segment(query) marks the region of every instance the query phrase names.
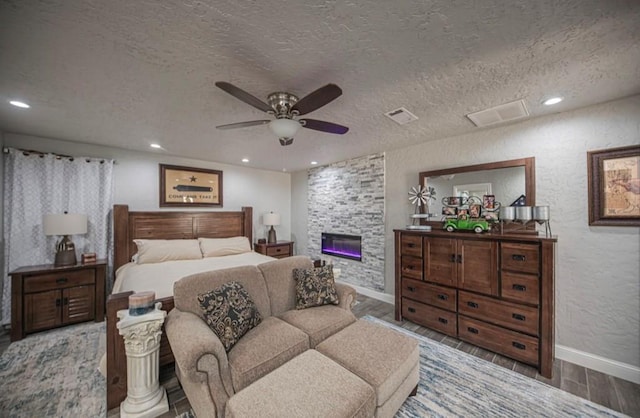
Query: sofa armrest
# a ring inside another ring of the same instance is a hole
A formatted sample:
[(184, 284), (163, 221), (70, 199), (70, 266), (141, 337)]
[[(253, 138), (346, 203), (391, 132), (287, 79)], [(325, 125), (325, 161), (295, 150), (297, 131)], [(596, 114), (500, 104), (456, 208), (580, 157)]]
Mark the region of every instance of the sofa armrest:
[[(192, 398), (198, 398), (198, 403), (204, 402), (202, 389), (207, 386), (209, 394), (212, 410), (223, 410), (228, 398), (234, 394), (227, 354), (220, 340), (204, 321), (195, 314), (174, 308), (167, 316), (165, 323), (165, 329), (176, 363), (176, 371), (185, 392), (192, 402)], [(196, 392), (191, 398), (189, 392)]]
[(357, 294), (355, 289), (348, 285), (341, 283), (336, 282), (335, 285), (338, 296), (340, 301), (338, 306), (349, 311), (352, 309), (355, 304)]

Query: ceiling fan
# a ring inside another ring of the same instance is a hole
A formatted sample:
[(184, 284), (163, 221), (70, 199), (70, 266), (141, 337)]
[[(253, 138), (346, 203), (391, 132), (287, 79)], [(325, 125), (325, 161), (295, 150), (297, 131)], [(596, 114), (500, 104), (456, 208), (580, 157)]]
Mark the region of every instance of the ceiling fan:
[(268, 124), (273, 133), (277, 135), (282, 146), (290, 145), (293, 141), (293, 137), (300, 127), (335, 134), (345, 134), (350, 128), (330, 122), (306, 118), (298, 120), (298, 117), (314, 111), (339, 97), (343, 92), (336, 84), (328, 84), (314, 91), (301, 99), (291, 93), (283, 92), (276, 92), (268, 95), (266, 103), (241, 89), (227, 82), (215, 82), (216, 86), (240, 100), (275, 117), (275, 120), (258, 120), (241, 122), (216, 126), (219, 129), (233, 129)]

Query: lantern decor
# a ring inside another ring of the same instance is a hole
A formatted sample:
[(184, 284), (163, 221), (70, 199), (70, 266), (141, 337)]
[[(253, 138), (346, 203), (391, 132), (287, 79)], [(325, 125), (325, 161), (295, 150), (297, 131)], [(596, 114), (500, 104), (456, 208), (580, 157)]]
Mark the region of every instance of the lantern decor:
[[(429, 205), (430, 201), (435, 200), (436, 190), (432, 187), (427, 187), (420, 185), (416, 187), (412, 187), (408, 194), (410, 203), (415, 206), (414, 213), (409, 216), (412, 220), (411, 225), (407, 225), (406, 229), (412, 229), (430, 231), (431, 227), (427, 225), (420, 225), (420, 219), (424, 219), (428, 220), (431, 215), (429, 212)], [(425, 213), (421, 213), (421, 207), (425, 207)]]

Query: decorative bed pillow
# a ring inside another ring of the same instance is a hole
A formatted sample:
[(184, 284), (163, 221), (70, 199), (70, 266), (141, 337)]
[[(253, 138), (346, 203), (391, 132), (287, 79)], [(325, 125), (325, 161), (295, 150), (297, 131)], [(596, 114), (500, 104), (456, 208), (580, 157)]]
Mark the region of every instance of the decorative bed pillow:
[(223, 238), (198, 238), (201, 252), (203, 257), (214, 257), (238, 254), (249, 252), (251, 252), (251, 246), (248, 238), (244, 236), (237, 236), (239, 237)]
[(158, 240), (136, 239), (134, 241), (138, 248), (137, 255), (137, 264), (143, 264), (156, 263), (174, 260), (181, 260), (202, 259), (202, 254), (197, 240), (192, 239)]
[(258, 325), (261, 322), (262, 318), (255, 304), (247, 292), (240, 283), (234, 281), (226, 283), (219, 287), (206, 293), (198, 295), (198, 300), (203, 311), (203, 318), (212, 330), (219, 338), (227, 352), (251, 329)]
[(303, 309), (311, 307), (332, 304), (339, 304), (339, 300), (335, 286), (332, 265), (326, 265), (322, 267), (309, 269), (293, 269), (293, 276), (296, 281), (296, 309)]

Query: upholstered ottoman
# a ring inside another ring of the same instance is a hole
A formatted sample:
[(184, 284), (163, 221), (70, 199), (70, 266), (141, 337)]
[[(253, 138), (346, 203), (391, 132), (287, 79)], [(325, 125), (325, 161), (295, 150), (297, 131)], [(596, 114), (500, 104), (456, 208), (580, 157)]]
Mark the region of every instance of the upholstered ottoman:
[(419, 352), (418, 341), (391, 329), (363, 320), (358, 321), (328, 338), (317, 346), (316, 350), (330, 358), (361, 378), (373, 387), (376, 393), (376, 417), (393, 417), (408, 396), (415, 395), (419, 379)]
[(225, 418), (254, 417), (271, 417), (275, 418), (290, 417), (370, 417), (374, 415), (375, 407), (375, 393), (371, 386), (355, 375), (315, 350), (308, 350), (248, 386), (231, 397), (226, 405)]

